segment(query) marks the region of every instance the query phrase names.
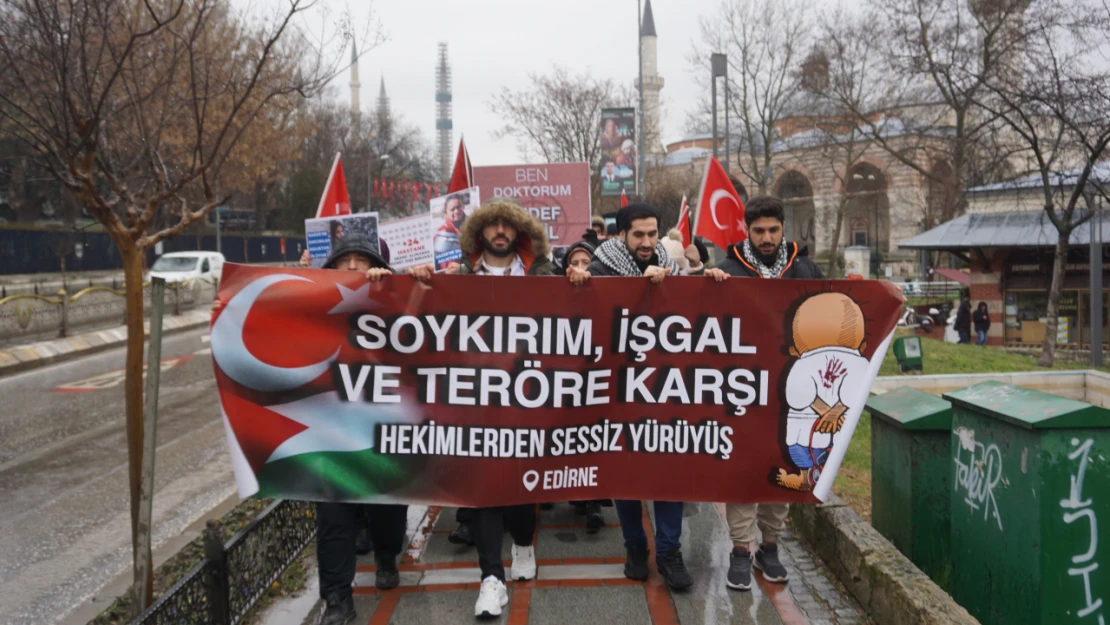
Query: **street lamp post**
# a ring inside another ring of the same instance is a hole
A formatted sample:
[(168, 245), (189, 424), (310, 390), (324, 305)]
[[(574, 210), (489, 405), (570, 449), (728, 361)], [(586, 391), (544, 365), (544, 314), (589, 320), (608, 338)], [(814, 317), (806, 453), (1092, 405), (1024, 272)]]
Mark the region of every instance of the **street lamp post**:
[(1090, 253), (1089, 269), (1090, 273), (1090, 330), (1091, 364), (1096, 367), (1102, 366), (1102, 346), (1103, 340), (1102, 321), (1102, 298), (1103, 292), (1102, 277), (1102, 262), (1103, 252), (1101, 224), (1102, 202), (1101, 196), (1088, 192), (1087, 197), (1088, 210), (1094, 213), (1089, 223)]
[(639, 118), (639, 135), (637, 159), (637, 194), (642, 199), (646, 196), (644, 164), (645, 128), (643, 72), (643, 54), (642, 21), (641, 2), (637, 0), (637, 31), (636, 31), (638, 51), (639, 80), (638, 84)]

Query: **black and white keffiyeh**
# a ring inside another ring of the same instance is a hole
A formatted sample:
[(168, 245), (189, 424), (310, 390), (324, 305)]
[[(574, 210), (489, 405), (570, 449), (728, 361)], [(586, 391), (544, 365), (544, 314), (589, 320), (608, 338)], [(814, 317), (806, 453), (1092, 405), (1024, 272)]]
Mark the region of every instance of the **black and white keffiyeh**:
[[(618, 238), (610, 238), (600, 245), (595, 252), (595, 257), (620, 276), (637, 277), (644, 275), (633, 255), (628, 249), (624, 241)], [(655, 252), (659, 260), (659, 266), (663, 269), (670, 269), (670, 275), (677, 275), (679, 271), (678, 265), (670, 258), (662, 244), (657, 243)]]
[(742, 253), (746, 261), (753, 267), (759, 271), (762, 277), (772, 279), (780, 277), (785, 269), (788, 261), (787, 247), (784, 240), (778, 247), (776, 260), (773, 266), (767, 267), (763, 262), (751, 244), (750, 238), (743, 241)]

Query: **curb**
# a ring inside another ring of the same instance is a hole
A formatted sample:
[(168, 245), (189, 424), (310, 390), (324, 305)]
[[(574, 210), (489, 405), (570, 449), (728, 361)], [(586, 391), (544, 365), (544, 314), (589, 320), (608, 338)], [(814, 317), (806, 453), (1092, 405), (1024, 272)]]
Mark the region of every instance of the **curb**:
[(920, 570), (877, 531), (834, 494), (826, 504), (791, 506), (791, 515), (796, 531), (817, 553), (829, 568), (875, 620), (886, 625), (979, 625), (978, 621)]
[[(119, 347), (126, 345), (127, 335), (126, 326), (119, 326), (114, 328), (0, 350), (0, 378)], [(206, 309), (191, 311), (181, 315), (166, 316), (163, 320), (163, 335), (190, 330), (208, 325), (211, 319), (210, 312)], [(145, 321), (143, 330), (149, 335), (149, 321)]]

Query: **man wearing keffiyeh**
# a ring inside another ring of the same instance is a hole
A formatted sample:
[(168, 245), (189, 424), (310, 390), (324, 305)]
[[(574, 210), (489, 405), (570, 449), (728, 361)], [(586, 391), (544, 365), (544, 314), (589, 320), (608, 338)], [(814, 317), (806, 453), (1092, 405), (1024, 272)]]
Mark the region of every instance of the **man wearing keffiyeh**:
[[(785, 209), (781, 200), (766, 195), (750, 199), (746, 206), (744, 216), (749, 238), (739, 244), (729, 245), (728, 258), (716, 268), (708, 271), (706, 275), (725, 274), (729, 276), (763, 279), (823, 279), (823, 274), (801, 246), (784, 238)], [(785, 582), (789, 574), (777, 555), (777, 537), (784, 531), (788, 508), (788, 504), (727, 504), (726, 517), (734, 547), (730, 555), (730, 566), (726, 580), (727, 587), (739, 590), (749, 590), (752, 582), (751, 570), (753, 565), (763, 571), (765, 579), (774, 582)], [(754, 541), (757, 523), (762, 535), (762, 541), (754, 558), (749, 550)]]
[[(646, 277), (656, 284), (661, 283), (666, 275), (678, 275), (678, 267), (659, 242), (659, 213), (655, 207), (645, 203), (632, 203), (620, 209), (616, 216), (618, 235), (609, 238), (597, 248), (587, 271), (569, 267), (568, 274), (572, 283), (583, 284), (593, 276), (606, 277)], [(679, 502), (654, 501), (656, 565), (671, 588), (682, 590), (693, 586), (693, 581), (682, 559), (680, 539), (682, 530), (683, 504)], [(624, 571), (625, 576), (634, 580), (646, 580), (649, 574), (648, 559), (649, 551), (646, 534), (643, 526), (642, 505), (640, 501), (616, 500), (615, 505), (622, 529), (627, 555)]]

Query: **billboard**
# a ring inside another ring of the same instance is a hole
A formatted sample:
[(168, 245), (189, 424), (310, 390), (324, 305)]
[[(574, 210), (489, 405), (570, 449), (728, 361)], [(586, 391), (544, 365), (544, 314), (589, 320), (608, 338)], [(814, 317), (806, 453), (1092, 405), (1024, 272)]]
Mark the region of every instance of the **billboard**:
[(552, 247), (565, 247), (580, 241), (584, 231), (590, 228), (591, 211), (590, 172), (588, 163), (559, 163), (532, 165), (517, 165), (473, 167), (475, 184), (483, 190), (483, 195), (488, 199), (499, 197), (510, 199), (520, 204), (545, 225)]
[(600, 129), (600, 160), (598, 164), (602, 196), (620, 196), (623, 190), (630, 196), (636, 193), (636, 156), (635, 109), (631, 108), (602, 109)]

